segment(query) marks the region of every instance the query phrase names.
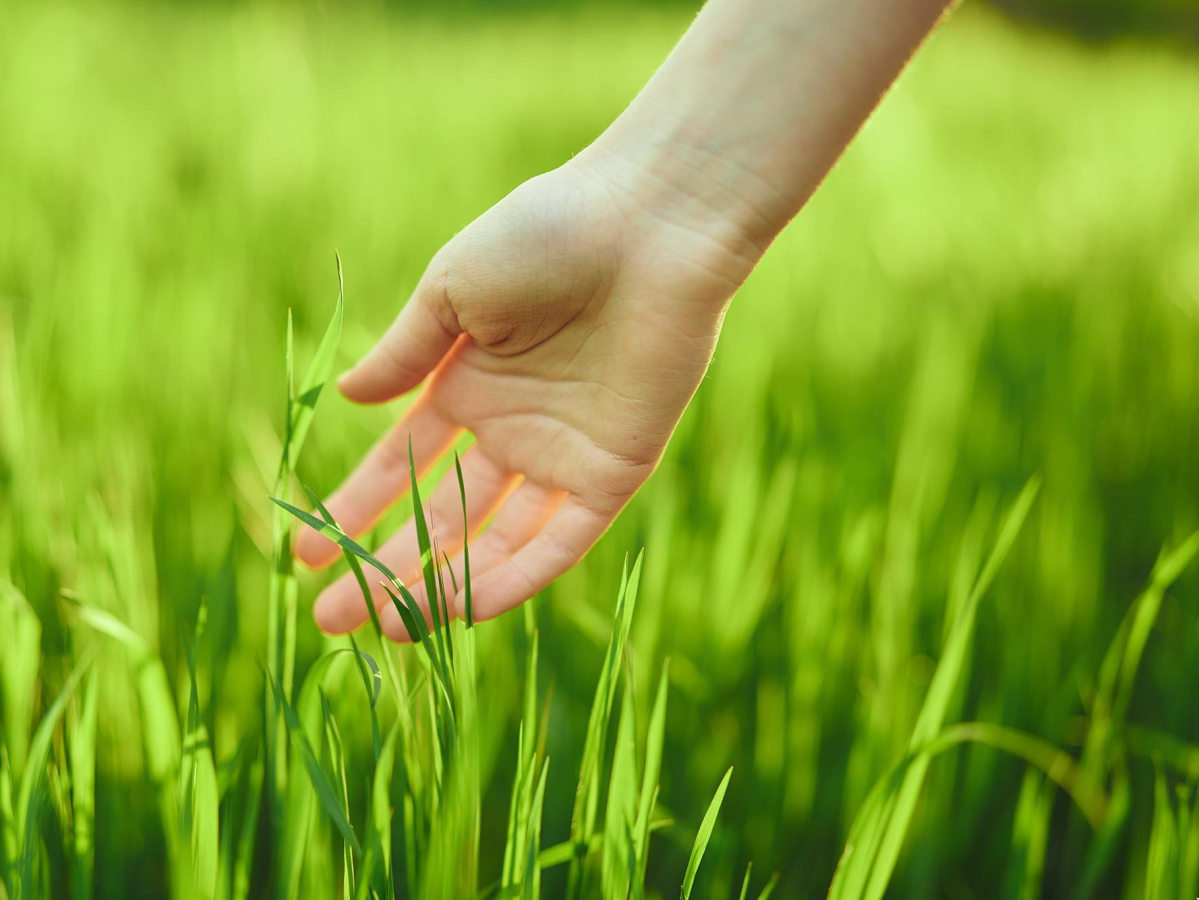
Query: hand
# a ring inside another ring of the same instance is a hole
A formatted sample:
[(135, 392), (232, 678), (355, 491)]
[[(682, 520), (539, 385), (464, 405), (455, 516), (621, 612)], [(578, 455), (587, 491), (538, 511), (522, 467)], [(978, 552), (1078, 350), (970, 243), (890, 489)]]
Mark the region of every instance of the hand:
[[(774, 237), (810, 196), (916, 47), (944, 12), (949, 0), (872, 0), (865, 6), (819, 0), (709, 0), (670, 57), (616, 122), (568, 165), (524, 184), (451, 241), (434, 259), (411, 299), (381, 342), (339, 385), (349, 399), (365, 403), (384, 402), (425, 383), (420, 395), (396, 427), (378, 443), (327, 505), (351, 536), (366, 531), (409, 484), (407, 449), (410, 438), (416, 469), (423, 473), (466, 428), (478, 439), (462, 458), (470, 532), (495, 517), (471, 545), (473, 608), (479, 620), (498, 614), (529, 598), (582, 558), (653, 470), (710, 361), (727, 302)], [(317, 600), (315, 619), (328, 632), (348, 632), (368, 618), (355, 581), (348, 576), (331, 585)], [(443, 551), (457, 554), (464, 538), (455, 478), (436, 488), (430, 504)], [(414, 527), (403, 527), (378, 554), (424, 604)], [(321, 566), (337, 558), (335, 546), (307, 530), (296, 548), (302, 561)], [(406, 637), (398, 612), (388, 604), (381, 618), (390, 637)], [(375, 586), (376, 605), (387, 596)]]
[[(528, 181), (459, 234), (435, 256), (412, 297), (378, 345), (338, 383), (343, 395), (357, 403), (381, 403), (424, 384), (412, 406), (328, 501), (328, 509), (351, 536), (365, 532), (409, 487), (409, 439), (418, 475), (428, 469), (466, 428), (477, 440), (461, 457), (469, 524), (474, 614), (479, 621), (499, 614), (533, 596), (584, 556), (654, 469), (711, 359), (726, 305), (761, 253), (734, 229), (715, 227), (690, 204), (668, 201), (668, 191), (659, 183), (638, 183), (638, 169), (594, 148), (558, 170)], [(321, 628), (333, 634), (354, 630), (368, 619), (358, 584), (347, 574), (320, 594), (313, 614)], [(460, 578), (463, 528), (458, 483), (451, 474), (433, 491), (428, 503), (441, 546)], [(409, 522), (377, 552), (427, 608), (421, 585), (415, 527)], [(338, 557), (338, 547), (308, 528), (298, 540), (298, 557), (312, 567), (328, 565)], [(407, 640), (404, 625), (377, 583), (372, 594), (388, 636)], [(462, 596), (449, 603), (452, 616), (462, 612)], [(494, 514), (489, 528), (473, 535)]]

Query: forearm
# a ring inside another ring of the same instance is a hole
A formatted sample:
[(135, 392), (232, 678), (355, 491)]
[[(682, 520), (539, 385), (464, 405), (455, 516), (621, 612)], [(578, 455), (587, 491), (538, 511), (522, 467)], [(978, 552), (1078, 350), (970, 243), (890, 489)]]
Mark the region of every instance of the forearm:
[(641, 202), (668, 221), (704, 230), (737, 252), (756, 258), (809, 198), (917, 48), (953, 0), (710, 0), (667, 60), (622, 116), (587, 151), (591, 158), (624, 183), (634, 183)]

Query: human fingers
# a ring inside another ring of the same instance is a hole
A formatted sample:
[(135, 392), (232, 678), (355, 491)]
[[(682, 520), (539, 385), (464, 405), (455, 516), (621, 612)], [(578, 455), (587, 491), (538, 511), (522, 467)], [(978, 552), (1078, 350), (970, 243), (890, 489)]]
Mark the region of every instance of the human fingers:
[[(369, 529), (390, 505), (406, 492), (410, 485), (409, 446), (418, 478), (451, 446), (461, 429), (439, 411), (425, 391), (395, 426), (377, 442), (354, 471), (328, 499), (326, 505), (345, 533), (355, 537)], [(340, 553), (338, 546), (310, 528), (304, 527), (297, 541), (296, 552), (301, 562), (312, 568), (321, 568), (335, 561)]]
[[(525, 480), (512, 493), (496, 514), (490, 526), (468, 546), (473, 580), (475, 573), (486, 571), (502, 563), (537, 534), (566, 498), (565, 492), (547, 488)], [(388, 637), (398, 641), (409, 641), (407, 630), (394, 606), (388, 605), (381, 614), (381, 624)], [(449, 564), (461, 587), (465, 569), (463, 553), (459, 553)], [(427, 613), (428, 603), (423, 584), (414, 583), (409, 585), (416, 600)], [(449, 598), (449, 613), (453, 616), (465, 613), (453, 598)]]
[[(431, 527), (436, 529), (438, 548), (449, 554), (456, 553), (464, 542), (465, 528), (476, 531), (503, 501), (517, 481), (517, 476), (498, 467), (475, 446), (465, 453), (461, 462), (466, 501), (466, 521), (464, 525), (458, 479), (451, 473), (440, 482), (429, 500), (426, 515)], [(318, 626), (328, 633), (339, 634), (354, 630), (367, 620), (369, 613), (365, 606), (360, 587), (352, 573), (347, 573), (324, 590), (315, 602), (314, 613)], [(374, 555), (414, 591), (421, 580), (421, 561), (414, 520), (410, 520)], [(388, 599), (387, 594), (379, 582), (382, 576), (367, 566), (373, 604), (380, 609)]]

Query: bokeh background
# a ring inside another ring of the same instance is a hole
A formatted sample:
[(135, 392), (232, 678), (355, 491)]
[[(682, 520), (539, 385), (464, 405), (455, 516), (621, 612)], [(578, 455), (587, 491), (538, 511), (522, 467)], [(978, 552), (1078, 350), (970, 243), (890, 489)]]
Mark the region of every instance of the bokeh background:
[[(904, 749), (969, 571), (962, 564), (1031, 475), (1044, 481), (1028, 524), (983, 605), (956, 717), (1009, 724), (1077, 753), (1101, 661), (1160, 553), (1199, 528), (1199, 14), (1193, 0), (1007, 0), (998, 7), (968, 1), (930, 42), (807, 209), (781, 237), (733, 303), (712, 369), (658, 472), (588, 559), (535, 601), (543, 683), (551, 684), (546, 843), (566, 839), (582, 737), (625, 553), (647, 547), (646, 577), (632, 637), (634, 689), (644, 702), (664, 656), (673, 660), (662, 800), (681, 824), (655, 838), (650, 884), (673, 897), (697, 823), (724, 769), (737, 768), (704, 868), (703, 896), (733, 897), (746, 861), (782, 876), (778, 897), (823, 896), (861, 799)], [(286, 310), (294, 310), (299, 360), (311, 355), (336, 298), (335, 248), (345, 262), (346, 326), (338, 363), (351, 364), (390, 321), (440, 244), (526, 178), (562, 163), (603, 129), (653, 71), (694, 14), (694, 4), (531, 4), (7, 4), (0, 27), (0, 576), (27, 597), (43, 622), (44, 681), (60, 686), (72, 652), (60, 592), (69, 589), (118, 614), (158, 648), (172, 677), (184, 672), (183, 641), (205, 596), (212, 642), (202, 659), (204, 712), (220, 759), (261, 723), (270, 485), (282, 430)], [(992, 750), (973, 747), (935, 762), (891, 889), (899, 897), (1067, 897), (1083, 877), (1093, 839), (1063, 795), (1046, 806), (1043, 875), (1025, 884), (1013, 840), (1026, 765)], [(1143, 738), (1129, 743), (1130, 812), (1104, 859), (1097, 896), (1141, 896), (1154, 814), (1155, 770), (1186, 800), (1199, 766), (1199, 573), (1187, 570), (1167, 595), (1147, 645), (1128, 716)], [(103, 696), (97, 778), (97, 896), (155, 896), (166, 890), (153, 787), (145, 783), (130, 676), (112, 662)], [(482, 700), (494, 713), (495, 755), (484, 806), (484, 869), (498, 865), (520, 706), (524, 627), (519, 614), (483, 626)], [(326, 493), (404, 406), (357, 409), (332, 394), (323, 398), (299, 475)], [(325, 646), (308, 616), (300, 616), (302, 662)], [(325, 576), (305, 576), (300, 604), (306, 609)]]

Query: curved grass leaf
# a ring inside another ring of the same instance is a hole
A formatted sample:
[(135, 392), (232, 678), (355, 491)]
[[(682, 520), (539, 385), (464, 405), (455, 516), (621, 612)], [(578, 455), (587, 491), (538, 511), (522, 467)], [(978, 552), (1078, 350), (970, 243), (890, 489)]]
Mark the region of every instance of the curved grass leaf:
[(399, 593), (399, 598), (386, 583), (384, 586), (396, 607), (414, 643), (424, 644), (431, 657), (436, 652), (430, 643), (430, 634), (419, 606), (412, 595), (389, 567), (376, 558), (355, 541), (338, 528), (283, 500), (272, 497), (272, 501), (292, 515), (380, 572)]
[(1033, 477), (1025, 486), (1005, 518), (993, 548), (970, 594), (960, 611), (935, 672), (909, 742), (910, 763), (883, 779), (870, 794), (851, 827), (846, 847), (829, 890), (829, 900), (880, 900), (889, 882), (924, 780), (929, 758), (918, 751), (939, 734), (965, 662), (980, 600), (989, 587), (1020, 532), (1039, 489), (1039, 478)]
[(352, 633), (347, 636), (354, 654), (358, 672), (367, 696), (374, 758), (377, 762), (382, 750), (382, 744), (377, 715), (377, 702), (381, 689), (382, 676), (378, 666), (370, 655), (360, 650)]
[[(382, 656), (394, 694), (399, 705), (403, 696), (397, 671), (391, 654), (387, 648), (386, 639), (383, 634), (378, 612), (376, 608), (358, 556), (342, 546), (342, 552), (361, 591), (373, 630), (382, 650)], [(304, 490), (327, 524), (340, 531), (340, 526), (315, 492), (304, 485)], [(375, 695), (377, 701), (378, 691)]]

